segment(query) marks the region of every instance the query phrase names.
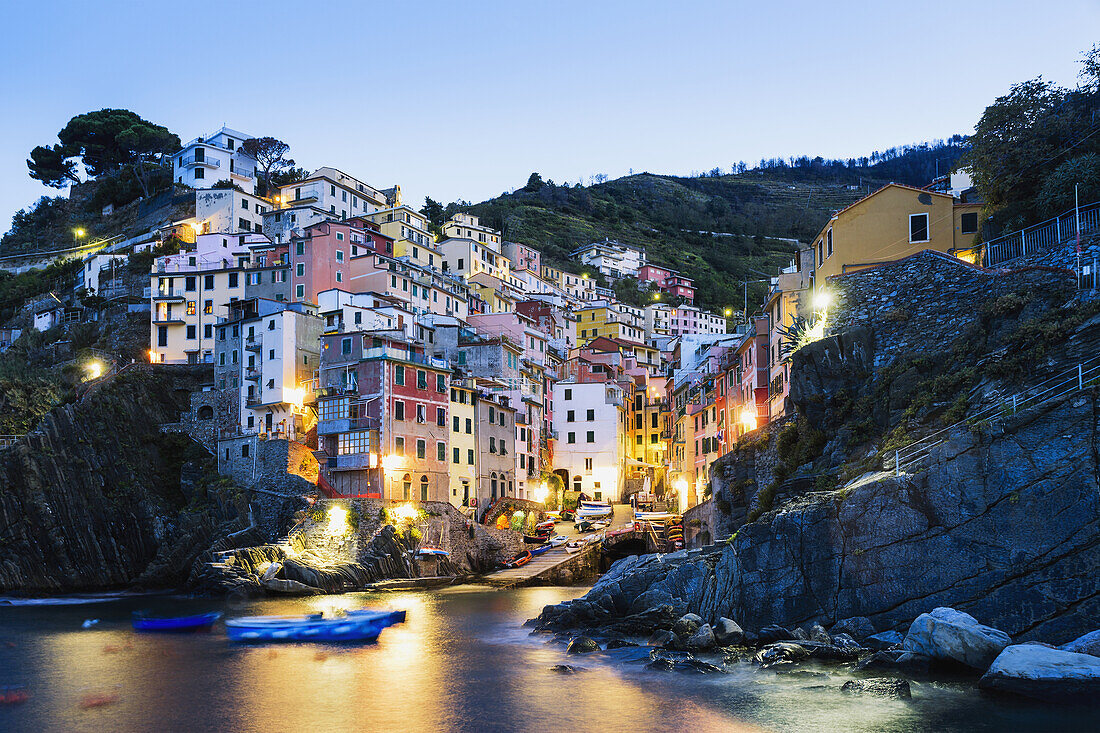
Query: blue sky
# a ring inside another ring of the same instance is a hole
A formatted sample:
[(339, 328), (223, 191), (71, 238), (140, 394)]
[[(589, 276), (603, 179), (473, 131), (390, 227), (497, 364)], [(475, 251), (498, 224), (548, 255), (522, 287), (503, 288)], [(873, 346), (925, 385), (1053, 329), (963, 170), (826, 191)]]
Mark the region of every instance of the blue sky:
[(1100, 2), (821, 2), (571, 2), (281, 2), (41, 2), (6, 4), (0, 80), (0, 230), (6, 229), (14, 211), (53, 191), (28, 178), (24, 161), (34, 145), (56, 142), (56, 132), (75, 114), (105, 107), (129, 108), (189, 139), (227, 124), (242, 131), (282, 138), (303, 168), (334, 165), (380, 188), (400, 183), (408, 200), (482, 200), (523, 184), (532, 170), (558, 182), (638, 171), (685, 173), (767, 157), (806, 154), (840, 158), (971, 130), (984, 107), (1013, 83), (1039, 75), (1067, 85), (1074, 82), (1081, 53), (1098, 40)]

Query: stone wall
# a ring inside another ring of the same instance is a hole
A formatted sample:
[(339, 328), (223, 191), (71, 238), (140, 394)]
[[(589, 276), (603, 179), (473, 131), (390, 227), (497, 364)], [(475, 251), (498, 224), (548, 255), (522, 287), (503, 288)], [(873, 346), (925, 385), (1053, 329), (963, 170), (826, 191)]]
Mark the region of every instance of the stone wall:
[(690, 548), (701, 547), (726, 538), (717, 536), (715, 532), (716, 523), (714, 499), (711, 498), (687, 510), (682, 516), (685, 547)]
[(879, 368), (901, 355), (919, 352), (934, 353), (947, 348), (982, 320), (981, 303), (1014, 292), (1048, 294), (1061, 292), (1068, 296), (1076, 289), (1076, 275), (1066, 269), (1038, 266), (1007, 270), (985, 270), (939, 252), (924, 251), (894, 263), (832, 277), (828, 285), (834, 292), (835, 301), (829, 312), (828, 332), (838, 333), (857, 328), (868, 330), (874, 352), (874, 367)]

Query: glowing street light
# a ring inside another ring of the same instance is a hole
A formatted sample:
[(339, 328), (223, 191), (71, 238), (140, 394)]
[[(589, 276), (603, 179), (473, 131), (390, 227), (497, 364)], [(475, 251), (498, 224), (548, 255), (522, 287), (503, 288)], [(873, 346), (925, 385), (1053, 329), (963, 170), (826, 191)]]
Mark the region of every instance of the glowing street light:
[(327, 509), (327, 516), (328, 520), (325, 531), (331, 536), (341, 536), (347, 533), (350, 527), (347, 519), (348, 513), (347, 509), (342, 506), (333, 504)]
[(746, 406), (742, 411), (740, 417), (740, 422), (745, 428), (747, 433), (757, 429), (757, 417), (755, 409), (750, 406)]
[(727, 319), (728, 318), (732, 316), (732, 309), (728, 307), (724, 309), (724, 315)]
[(832, 300), (832, 296), (830, 292), (826, 290), (818, 290), (814, 296), (813, 303), (815, 310), (824, 310), (828, 308)]
[(86, 365), (86, 369), (89, 379), (98, 379), (103, 373), (103, 363), (97, 360), (93, 360)]
[(83, 227), (78, 227), (73, 230), (73, 235), (78, 241), (86, 236), (86, 231)]

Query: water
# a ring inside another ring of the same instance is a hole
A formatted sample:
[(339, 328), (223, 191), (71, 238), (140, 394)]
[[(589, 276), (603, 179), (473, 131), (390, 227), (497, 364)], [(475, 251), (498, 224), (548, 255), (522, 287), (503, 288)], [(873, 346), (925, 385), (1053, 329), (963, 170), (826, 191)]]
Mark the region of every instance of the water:
[[(229, 614), (291, 614), (383, 604), (408, 609), (408, 623), (385, 630), (378, 643), (364, 646), (284, 645), (245, 646), (229, 644), (220, 625), (210, 634), (179, 636), (134, 634), (128, 616), (136, 608), (168, 613), (192, 613), (219, 607), (209, 602), (166, 597), (115, 597), (97, 603), (85, 598), (66, 603), (0, 606), (0, 685), (25, 685), (32, 698), (21, 706), (0, 706), (0, 731), (226, 731), (631, 731), (964, 731), (1095, 730), (1095, 719), (1085, 711), (983, 698), (970, 684), (914, 684), (912, 701), (873, 700), (839, 693), (844, 675), (794, 680), (741, 665), (730, 674), (709, 677), (643, 670), (638, 649), (568, 658), (561, 647), (529, 635), (520, 624), (546, 605), (579, 595), (583, 589), (535, 588), (506, 592), (460, 587), (428, 593), (356, 594), (305, 599), (260, 601), (224, 610)], [(99, 708), (81, 708), (86, 695), (108, 695), (117, 701)], [(574, 675), (560, 675), (549, 668), (564, 663), (586, 668)], [(100, 622), (86, 631), (81, 622), (95, 618)]]

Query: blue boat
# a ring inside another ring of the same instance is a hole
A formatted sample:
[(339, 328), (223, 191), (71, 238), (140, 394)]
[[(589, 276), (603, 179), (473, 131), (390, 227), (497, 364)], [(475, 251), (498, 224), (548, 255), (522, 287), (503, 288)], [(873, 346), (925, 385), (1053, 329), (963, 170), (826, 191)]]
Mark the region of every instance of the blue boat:
[(261, 616), (234, 618), (226, 621), (226, 629), (230, 640), (240, 642), (368, 642), (376, 640), (382, 631), (389, 626), (403, 622), (405, 617), (405, 611), (374, 611), (365, 609), (352, 611), (345, 615), (327, 618), (322, 614), (295, 617)]
[(189, 616), (177, 617), (152, 617), (136, 611), (132, 617), (132, 625), (134, 630), (144, 632), (192, 632), (209, 630), (222, 615), (221, 611)]

